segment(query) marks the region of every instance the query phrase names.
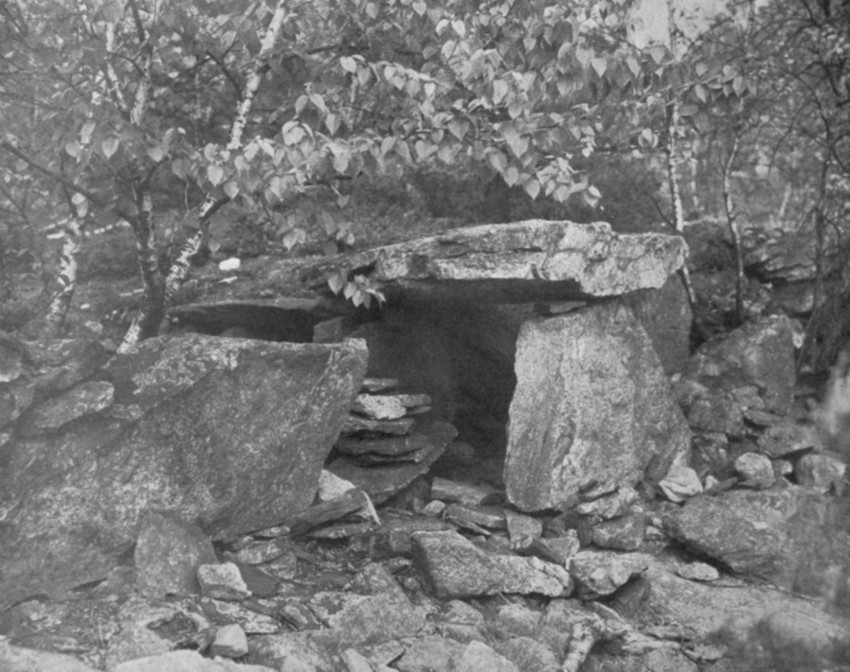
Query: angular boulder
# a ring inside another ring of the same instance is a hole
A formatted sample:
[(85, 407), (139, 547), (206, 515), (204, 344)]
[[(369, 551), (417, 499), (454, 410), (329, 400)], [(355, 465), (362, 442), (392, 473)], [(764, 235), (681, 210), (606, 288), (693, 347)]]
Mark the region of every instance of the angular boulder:
[(665, 371), (669, 375), (682, 372), (686, 369), (690, 355), (690, 337), (693, 315), (682, 281), (678, 275), (672, 275), (660, 289), (644, 289), (631, 293), (624, 297), (625, 302), (630, 306), (650, 337)]
[(516, 351), (516, 390), (511, 405), (504, 479), (509, 500), (525, 512), (559, 508), (573, 500), (580, 491), (595, 485), (611, 486), (633, 485), (645, 478), (656, 482), (664, 476), (675, 458), (687, 454), (691, 435), (684, 418), (671, 393), (669, 384), (647, 333), (629, 308), (618, 300), (551, 319), (529, 320), (521, 329)]
[[(748, 386), (756, 386), (765, 410), (782, 414), (787, 413), (791, 405), (796, 377), (794, 346), (794, 326), (791, 320), (783, 315), (774, 315), (746, 324), (721, 338), (702, 345), (692, 358), (685, 376), (693, 380), (697, 380), (711, 389), (721, 388), (732, 391)], [(747, 407), (754, 407), (751, 400)]]
[(173, 594), (179, 595), (198, 594), (201, 590), (196, 576), (199, 566), (216, 562), (216, 555), (211, 542), (197, 527), (188, 525), (175, 516), (152, 511), (144, 517), (135, 545), (133, 561), (136, 572), (136, 588), (144, 595), (155, 598)]
[(50, 593), (102, 577), (135, 540), (144, 512), (154, 510), (173, 513), (188, 523), (196, 523), (208, 534), (222, 539), (270, 526), (312, 503), (321, 469), (365, 375), (367, 352), (364, 342), (355, 340), (333, 345), (274, 343), (189, 335), (183, 337), (150, 339), (125, 355), (116, 356), (99, 375), (114, 387), (114, 405), (73, 421), (60, 429), (14, 442), (0, 474), (0, 508), (7, 513), (0, 529), (0, 602), (11, 602), (36, 592)]
[(368, 461), (362, 461), (362, 456), (340, 455), (327, 465), (327, 469), (335, 475), (352, 483), (367, 493), (375, 503), (382, 503), (415, 480), (417, 476), (426, 472), (430, 467), (442, 454), (446, 447), (457, 435), (457, 430), (449, 422), (427, 421), (416, 422), (411, 435), (388, 440), (409, 440), (411, 444), (421, 446), (415, 460), (386, 462), (374, 461), (370, 465)]
[(569, 574), (564, 567), (532, 557), (525, 558), (509, 554), (505, 555), (486, 552), (455, 531), (423, 531), (411, 535), (414, 562), (431, 589), (439, 598), (458, 598), (509, 593), (545, 595), (551, 597), (567, 596), (573, 587)]
[(664, 517), (664, 529), (672, 537), (701, 556), (712, 558), (735, 572), (766, 580), (796, 592), (817, 596), (830, 595), (850, 552), (850, 534), (846, 529), (846, 518), (850, 504), (795, 486), (762, 491), (732, 490), (717, 496), (697, 496)]
[(22, 341), (0, 332), (0, 429), (8, 426), (22, 416), (31, 405), (61, 391), (65, 390), (90, 377), (110, 356), (100, 343), (85, 340), (61, 339), (46, 341)]

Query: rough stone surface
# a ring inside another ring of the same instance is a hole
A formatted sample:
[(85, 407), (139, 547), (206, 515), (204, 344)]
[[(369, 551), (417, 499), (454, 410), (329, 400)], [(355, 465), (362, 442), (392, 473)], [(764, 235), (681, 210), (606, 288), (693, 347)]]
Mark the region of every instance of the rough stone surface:
[(448, 443), (456, 437), (457, 431), (452, 425), (439, 421), (418, 421), (413, 436), (420, 435), (418, 439), (410, 438), (410, 444), (418, 444), (430, 450), (417, 461), (388, 464), (377, 467), (362, 466), (354, 459), (346, 455), (342, 455), (328, 464), (327, 469), (337, 476), (351, 482), (369, 495), (375, 503), (380, 503), (401, 490), (418, 476), (428, 471), (429, 467), (439, 458)]
[(192, 336), (146, 340), (131, 352), (114, 358), (102, 374), (115, 387), (115, 405), (107, 411), (67, 425), (52, 435), (14, 442), (0, 477), (0, 507), (10, 512), (0, 530), (0, 602), (12, 602), (32, 593), (58, 590), (106, 576), (118, 556), (134, 542), (143, 512), (154, 509), (175, 512), (188, 522), (200, 524), (206, 533), (224, 538), (275, 524), (288, 513), (308, 506), (314, 494), (318, 475), (365, 373), (367, 352), (361, 340), (332, 345), (281, 344)]
[(29, 432), (52, 431), (82, 416), (100, 411), (112, 405), (114, 396), (114, 388), (108, 381), (90, 381), (76, 386), (67, 391), (49, 399), (31, 409), (26, 430)]
[(170, 652), (124, 662), (115, 668), (113, 672), (177, 672), (273, 672), (272, 668), (260, 665), (247, 665), (239, 664), (223, 659), (212, 660), (204, 657), (196, 651), (183, 650)]
[(734, 466), (736, 473), (742, 480), (742, 485), (758, 489), (765, 489), (770, 487), (775, 481), (774, 469), (769, 458), (763, 455), (756, 453), (748, 452), (739, 456), (735, 459)]
[(636, 575), (644, 571), (648, 567), (646, 557), (640, 554), (616, 554), (611, 552), (597, 551), (581, 551), (570, 560), (570, 574), (576, 582), (579, 597), (583, 599), (592, 599), (612, 593)]
[(464, 644), (453, 640), (431, 635), (426, 635), (409, 640), (406, 644), (403, 655), (393, 665), (401, 672), (430, 672), (434, 670), (453, 670), (452, 661), (462, 655), (465, 648)]
[(567, 572), (562, 567), (534, 558), (521, 558), (516, 556), (488, 554), (456, 532), (420, 532), (412, 535), (414, 559), (436, 595), (442, 598), (464, 597), (505, 593), (539, 594), (555, 597), (570, 594), (572, 583)]
[(523, 604), (508, 604), (498, 607), (494, 625), (501, 636), (532, 636), (538, 632), (541, 615), (538, 611), (533, 610)]
[(701, 562), (692, 562), (676, 568), (676, 574), (683, 578), (698, 581), (713, 581), (718, 579), (720, 575), (717, 569), (711, 565)]
[(587, 607), (579, 599), (557, 599), (549, 602), (544, 613), (539, 634), (540, 639), (546, 643), (563, 660), (569, 646), (573, 645), (573, 636), (576, 626), (581, 626), (587, 631), (599, 632), (603, 623), (602, 618)]
[(492, 500), (499, 494), (496, 489), (485, 484), (475, 484), (459, 482), (435, 476), (432, 481), (431, 495), (434, 499), (446, 502), (457, 502), (465, 505), (474, 506), (481, 505), (488, 501)]
[[(814, 601), (793, 596), (786, 591), (775, 590), (764, 584), (740, 580), (724, 574), (722, 581), (706, 583), (685, 579), (677, 575), (674, 571), (682, 565), (679, 560), (670, 561), (667, 557), (655, 558), (648, 556), (649, 566), (644, 575), (650, 581), (651, 587), (644, 609), (656, 615), (660, 622), (675, 623), (681, 632), (689, 633), (696, 639), (703, 639), (725, 628), (742, 634), (761, 618), (777, 610), (800, 616), (820, 618), (825, 632), (844, 631), (843, 639), (848, 640), (846, 622), (841, 624), (840, 619), (828, 618)], [(740, 671), (753, 669), (745, 666)]]
[(703, 344), (690, 360), (687, 375), (696, 378), (718, 378), (743, 384), (754, 384), (763, 390), (761, 395), (765, 404), (765, 410), (786, 413), (790, 407), (796, 377), (793, 336), (793, 326), (789, 318), (777, 315), (750, 322), (720, 339)]
[(69, 388), (86, 379), (98, 369), (108, 358), (109, 354), (100, 342), (77, 339), (55, 339), (57, 340), (31, 342), (26, 344), (28, 358), (36, 368), (37, 372), (33, 379), (37, 389), (44, 393), (55, 393)]
[(764, 491), (732, 490), (717, 496), (702, 496), (691, 499), (682, 507), (667, 514), (663, 521), (666, 532), (698, 553), (718, 561), (736, 572), (772, 581), (781, 586), (811, 595), (829, 594), (833, 588), (830, 580), (845, 563), (850, 541), (841, 521), (847, 505), (793, 485), (779, 490), (773, 489)]
[(359, 595), (347, 593), (318, 593), (310, 600), (310, 608), (327, 627), (322, 630), (255, 637), (250, 640), (250, 660), (272, 666), (276, 669), (333, 670), (341, 669), (337, 652), (344, 647), (375, 645), (415, 636), (425, 627), (425, 609), (413, 606), (406, 598), (394, 594), (376, 595)]
[(700, 669), (697, 664), (672, 645), (636, 655), (627, 656), (619, 655), (613, 656), (604, 654), (590, 659), (586, 665), (582, 667), (582, 672), (642, 672), (647, 669), (656, 672), (699, 672)]
[(681, 466), (674, 466), (663, 480), (659, 481), (659, 487), (663, 493), (670, 501), (677, 502), (681, 502), (702, 492), (703, 488), (702, 484), (695, 470), (689, 467)]
[(362, 455), (370, 453), (397, 456), (424, 450), (430, 452), (447, 443), (457, 435), (457, 431), (448, 423), (436, 421), (423, 421), (415, 424), (411, 433), (405, 436), (380, 437), (370, 436), (366, 437), (348, 436), (342, 436), (336, 443), (337, 450), (348, 455)]
[(423, 608), (413, 606), (400, 589), (377, 595), (361, 595), (346, 593), (317, 593), (310, 601), (311, 610), (335, 635), (336, 641), (345, 646), (360, 644), (373, 644), (416, 635), (426, 626), (426, 612)]
[(142, 593), (151, 597), (163, 597), (169, 594), (180, 595), (198, 593), (200, 589), (196, 575), (198, 567), (202, 564), (216, 562), (216, 555), (209, 538), (196, 526), (187, 524), (174, 515), (150, 511), (143, 521), (134, 552), (134, 565), (136, 569), (136, 583)]
[(605, 520), (621, 516), (628, 512), (632, 505), (637, 502), (639, 496), (636, 490), (628, 486), (619, 488), (616, 492), (598, 498), (594, 500), (582, 503), (575, 507), (576, 512), (585, 516), (598, 516)]
[(802, 486), (813, 488), (822, 493), (833, 491), (840, 496), (844, 491), (844, 480), (847, 469), (847, 464), (836, 455), (824, 453), (813, 453), (801, 457), (796, 464), (794, 472), (797, 478), (797, 483)]
[(572, 529), (566, 531), (562, 536), (555, 537), (541, 538), (534, 541), (531, 547), (531, 552), (547, 560), (555, 562), (564, 567), (568, 566), (569, 560), (574, 557), (579, 550), (581, 545), (576, 530)]
[(203, 598), (200, 603), (205, 614), (214, 622), (238, 625), (245, 633), (253, 635), (262, 634), (273, 634), (281, 631), (281, 622), (273, 616), (263, 614), (245, 607), (240, 603), (207, 598)]
[(325, 641), (314, 633), (307, 631), (262, 636), (253, 638), (249, 641), (249, 662), (265, 665), (275, 670), (297, 670), (301, 672), (321, 672), (338, 670), (343, 668), (338, 656), (334, 654), (331, 647), (326, 646)]
[(377, 420), (363, 417), (352, 414), (347, 417), (343, 426), (342, 431), (347, 434), (355, 434), (359, 433), (370, 434), (383, 434), (397, 436), (401, 436), (409, 434), (415, 421), (413, 418), (403, 418), (388, 420)]
[(292, 553), (291, 546), (289, 540), (285, 538), (281, 539), (275, 539), (250, 541), (243, 547), (233, 554), (233, 557), (242, 563), (249, 565), (256, 565), (272, 561), (285, 555)]
[(760, 451), (773, 458), (783, 457), (820, 446), (820, 440), (814, 427), (805, 425), (789, 420), (785, 420), (766, 429), (758, 439), (758, 446)]
[(835, 625), (819, 618), (786, 610), (776, 610), (766, 614), (747, 627), (736, 629), (732, 623), (722, 631), (733, 652), (739, 656), (747, 670), (795, 670), (839, 670), (847, 665), (835, 666), (835, 663), (846, 663), (848, 659), (847, 647), (850, 639), (846, 627), (843, 633), (836, 631)]
[(401, 418), (405, 416), (407, 411), (406, 407), (398, 397), (387, 395), (377, 395), (359, 394), (356, 399), (351, 410), (377, 420), (391, 420)]
[(561, 667), (555, 654), (549, 647), (529, 636), (512, 637), (501, 643), (497, 647), (498, 652), (513, 663), (521, 672), (559, 672)]
[(15, 339), (3, 335), (0, 339), (0, 384), (5, 384), (13, 381), (20, 377), (24, 371), (23, 360), (26, 347)]
[(497, 507), (472, 507), (460, 504), (450, 504), (443, 512), (443, 517), (463, 527), (468, 523), (472, 524), (472, 529), (478, 528), (499, 529), (506, 529), (507, 525), (504, 509)]
[(180, 610), (174, 605), (153, 606), (140, 596), (131, 596), (122, 604), (116, 619), (120, 624), (120, 630), (109, 639), (105, 659), (106, 668), (111, 670), (123, 662), (155, 655), (166, 653), (174, 648), (173, 643), (151, 629), (153, 624), (169, 621), (179, 616)]
[(5, 426), (21, 417), (31, 405), (70, 388), (91, 376), (108, 358), (108, 354), (100, 343), (76, 339), (59, 339), (47, 341), (24, 342), (4, 335), (0, 344), (3, 370), (0, 374), (0, 428)]
[(542, 522), (534, 518), (527, 516), (505, 509), (504, 515), (508, 533), (511, 544), (511, 548), (515, 550), (520, 550), (530, 547), (533, 542), (541, 537), (543, 533), (543, 526)]
[(604, 222), (584, 224), (562, 221), (531, 220), (504, 224), (471, 226), (445, 232), (440, 235), (373, 249), (345, 258), (349, 267), (371, 267), (371, 275), (391, 292), (395, 287), (410, 292), (423, 291), (432, 296), (441, 292), (443, 297), (497, 303), (519, 303), (538, 300), (620, 295), (639, 289), (661, 287), (684, 262), (687, 247), (682, 238), (663, 234), (617, 234)]
[(462, 653), (454, 662), (453, 670), (467, 672), (520, 672), (515, 664), (482, 642), (478, 641), (473, 641), (468, 643)]
[(688, 385), (692, 382), (688, 378), (678, 382), (675, 386), (677, 397), (687, 416), (689, 426), (695, 430), (710, 433), (721, 433), (733, 437), (739, 437), (745, 434), (744, 412), (731, 390), (726, 389), (727, 382), (723, 378), (706, 381), (707, 384)]
[(592, 542), (600, 547), (628, 551), (635, 551), (642, 545), (647, 527), (646, 513), (638, 508), (620, 517), (599, 523), (593, 526), (592, 535)]
[[(780, 285), (794, 285), (802, 281), (814, 280), (818, 272), (815, 261), (817, 242), (803, 231), (789, 231), (770, 229), (762, 225), (755, 225), (749, 228), (744, 245), (745, 261), (748, 271), (767, 282), (776, 282)], [(828, 258), (825, 262), (826, 268), (820, 273), (829, 273), (836, 262)]]
[(555, 318), (525, 322), (520, 332), (516, 356), (517, 386), (511, 406), (504, 479), (509, 500), (522, 510), (531, 511), (562, 507), (593, 481), (609, 486), (633, 485), (644, 478), (660, 481), (675, 458), (689, 450), (690, 434), (649, 338), (630, 310), (619, 301)]
[(0, 636), (0, 669), (4, 672), (96, 672), (94, 668), (71, 656), (63, 654), (11, 645), (5, 636)]
[(665, 372), (669, 375), (685, 371), (690, 355), (690, 332), (693, 319), (692, 311), (681, 278), (677, 275), (671, 275), (660, 289), (644, 289), (628, 294), (624, 299), (644, 327), (652, 341)]
[(248, 588), (237, 565), (227, 562), (218, 564), (203, 564), (198, 569), (197, 576), (202, 593), (207, 597), (223, 600), (242, 600), (251, 596), (251, 592)]
[(248, 640), (245, 631), (237, 624), (228, 624), (218, 629), (211, 645), (211, 654), (218, 656), (225, 656), (231, 658), (239, 658), (248, 654)]

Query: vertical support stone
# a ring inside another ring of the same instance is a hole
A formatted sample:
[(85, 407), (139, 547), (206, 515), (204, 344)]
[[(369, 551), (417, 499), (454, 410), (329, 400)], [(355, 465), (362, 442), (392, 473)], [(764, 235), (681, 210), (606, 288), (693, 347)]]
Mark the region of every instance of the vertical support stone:
[(522, 510), (529, 511), (563, 507), (583, 489), (596, 485), (633, 485), (645, 477), (654, 480), (662, 478), (673, 460), (689, 451), (690, 430), (671, 393), (669, 383), (650, 339), (633, 313), (620, 299), (555, 318), (529, 320), (522, 326), (517, 344), (515, 370), (518, 383), (511, 404), (504, 478), (509, 500)]

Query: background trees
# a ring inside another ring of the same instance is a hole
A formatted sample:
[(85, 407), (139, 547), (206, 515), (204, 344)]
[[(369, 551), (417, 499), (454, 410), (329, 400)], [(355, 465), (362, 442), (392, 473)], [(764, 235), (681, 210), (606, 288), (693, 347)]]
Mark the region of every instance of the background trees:
[[(509, 197), (524, 204), (515, 212), (607, 218), (640, 213), (681, 226), (687, 214), (723, 216), (734, 231), (755, 221), (812, 226), (824, 270), (846, 196), (847, 7), (835, 1), (793, 0), (733, 4), (697, 32), (687, 28), (687, 8), (662, 3), (649, 11), (670, 11), (665, 27), (653, 36), (634, 28), (640, 13), (630, 0), (386, 0), (256, 1), (175, 3), (162, 0), (4, 0), (0, 5), (0, 104), (5, 125), (0, 145), (3, 270), (25, 263), (43, 268), (47, 287), (42, 324), (57, 332), (76, 281), (74, 261), (85, 229), (128, 221), (136, 236), (145, 291), (140, 316), (125, 343), (157, 333), (164, 311), (202, 244), (215, 249), (235, 221), (249, 222), (283, 250), (316, 239), (329, 251), (354, 243), (349, 211), (352, 196), (379, 176), (404, 184), (428, 176), (476, 171), (492, 202)], [(331, 282), (357, 303), (369, 302), (376, 289), (339, 274)], [(61, 251), (44, 243), (45, 232), (59, 228), (65, 237)], [(623, 206), (623, 186), (640, 179), (632, 204)], [(683, 208), (675, 210), (670, 186), (678, 187)]]

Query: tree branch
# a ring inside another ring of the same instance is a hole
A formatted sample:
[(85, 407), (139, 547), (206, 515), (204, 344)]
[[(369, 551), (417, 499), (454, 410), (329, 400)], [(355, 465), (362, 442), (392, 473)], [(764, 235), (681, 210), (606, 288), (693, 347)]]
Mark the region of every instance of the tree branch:
[(242, 86), (226, 66), (220, 57), (210, 51), (205, 52), (221, 70), (236, 92), (237, 100), (241, 102), (243, 93)]
[(47, 176), (72, 191), (81, 194), (97, 206), (102, 207), (106, 205), (106, 202), (89, 190), (77, 184), (67, 177), (42, 165), (6, 141), (0, 142), (0, 148), (6, 151), (24, 161), (32, 168)]

